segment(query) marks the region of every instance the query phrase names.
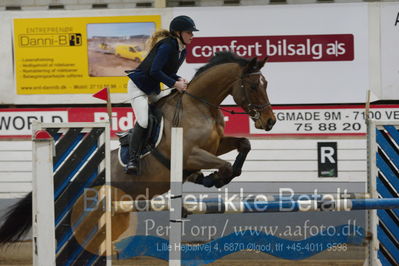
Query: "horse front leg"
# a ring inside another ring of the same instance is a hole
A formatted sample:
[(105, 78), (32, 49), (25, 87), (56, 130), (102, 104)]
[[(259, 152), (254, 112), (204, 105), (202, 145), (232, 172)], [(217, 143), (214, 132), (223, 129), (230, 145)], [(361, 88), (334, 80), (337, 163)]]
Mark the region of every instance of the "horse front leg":
[(218, 169), (218, 171), (212, 174), (205, 177), (203, 175), (200, 171), (196, 172), (187, 178), (187, 181), (189, 181), (209, 187), (215, 186), (220, 187), (233, 175), (233, 169), (232, 165), (228, 162), (219, 158), (215, 155), (207, 151), (197, 147), (195, 147), (190, 154), (185, 163), (184, 168), (189, 170), (200, 169)]
[[(209, 187), (214, 186), (218, 188), (230, 183), (234, 177), (241, 175), (242, 167), (251, 148), (250, 142), (247, 138), (227, 137), (223, 137), (220, 142), (216, 155), (216, 156), (204, 150), (198, 148), (194, 149), (188, 160), (190, 166), (197, 165), (199, 169), (212, 169), (216, 168), (220, 170), (207, 176), (203, 176), (202, 172), (197, 172), (191, 176), (188, 180), (189, 181)], [(234, 162), (233, 166), (227, 162), (217, 157), (218, 156), (234, 150), (235, 149), (239, 152)], [(210, 165), (217, 165), (222, 163), (221, 167), (213, 167)]]
[(247, 138), (227, 137), (223, 137), (221, 140), (217, 153), (217, 156), (224, 154), (231, 151), (235, 149), (237, 149), (238, 153), (235, 160), (232, 169), (233, 167), (233, 173), (229, 182), (235, 177), (241, 175), (242, 168), (247, 156), (247, 155), (251, 149), (251, 145), (248, 139)]

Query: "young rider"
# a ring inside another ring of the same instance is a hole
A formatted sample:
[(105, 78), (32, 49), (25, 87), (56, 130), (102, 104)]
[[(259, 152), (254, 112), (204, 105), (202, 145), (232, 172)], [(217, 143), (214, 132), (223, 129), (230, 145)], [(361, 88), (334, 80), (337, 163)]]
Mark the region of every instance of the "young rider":
[(137, 173), (140, 153), (140, 143), (148, 126), (148, 102), (156, 102), (161, 98), (169, 94), (171, 90), (160, 90), (160, 82), (171, 88), (175, 88), (180, 91), (184, 91), (187, 86), (187, 81), (183, 78), (177, 75), (178, 70), (185, 59), (186, 55), (186, 45), (191, 43), (193, 35), (193, 31), (198, 31), (193, 20), (187, 16), (177, 16), (170, 22), (169, 31), (165, 30), (158, 31), (153, 34), (150, 41), (150, 51), (144, 60), (137, 68), (129, 73), (128, 92), (132, 107), (135, 113), (136, 119), (133, 135), (130, 140), (129, 147), (130, 158), (125, 171), (132, 174)]

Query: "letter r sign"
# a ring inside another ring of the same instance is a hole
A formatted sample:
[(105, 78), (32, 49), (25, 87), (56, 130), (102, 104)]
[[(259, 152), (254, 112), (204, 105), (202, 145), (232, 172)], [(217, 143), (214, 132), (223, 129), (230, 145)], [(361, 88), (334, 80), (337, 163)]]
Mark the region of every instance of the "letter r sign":
[(338, 162), (337, 159), (337, 142), (319, 142), (317, 143), (318, 151), (318, 176), (321, 177), (336, 177), (338, 176), (337, 167)]

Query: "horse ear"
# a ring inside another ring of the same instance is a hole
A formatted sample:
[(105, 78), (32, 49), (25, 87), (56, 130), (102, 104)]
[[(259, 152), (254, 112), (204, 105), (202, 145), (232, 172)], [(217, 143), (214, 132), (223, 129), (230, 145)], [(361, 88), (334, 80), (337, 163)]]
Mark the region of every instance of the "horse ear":
[(257, 65), (257, 57), (255, 57), (251, 59), (246, 66), (244, 70), (244, 73), (250, 73), (254, 71), (256, 69)]
[(263, 68), (263, 67), (268, 59), (270, 58), (266, 56), (263, 60), (259, 61), (258, 68), (259, 66), (259, 69)]

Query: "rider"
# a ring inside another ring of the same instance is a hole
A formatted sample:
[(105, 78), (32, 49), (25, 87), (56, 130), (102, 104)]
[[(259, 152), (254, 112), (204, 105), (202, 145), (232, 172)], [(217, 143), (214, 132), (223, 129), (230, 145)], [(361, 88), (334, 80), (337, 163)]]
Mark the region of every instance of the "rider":
[(190, 17), (182, 15), (174, 18), (170, 23), (169, 30), (161, 30), (154, 33), (150, 40), (150, 51), (141, 64), (134, 70), (128, 72), (129, 81), (128, 82), (128, 95), (131, 100), (131, 104), (136, 116), (136, 121), (133, 133), (129, 145), (129, 151), (130, 157), (126, 169), (126, 173), (137, 173), (140, 153), (140, 144), (148, 125), (148, 101), (155, 102), (161, 98), (169, 94), (171, 90), (160, 90), (160, 82), (171, 88), (175, 88), (181, 92), (185, 90), (187, 86), (187, 80), (181, 77), (176, 74), (186, 56), (186, 45), (191, 43), (193, 35), (193, 31), (198, 31), (193, 20)]

